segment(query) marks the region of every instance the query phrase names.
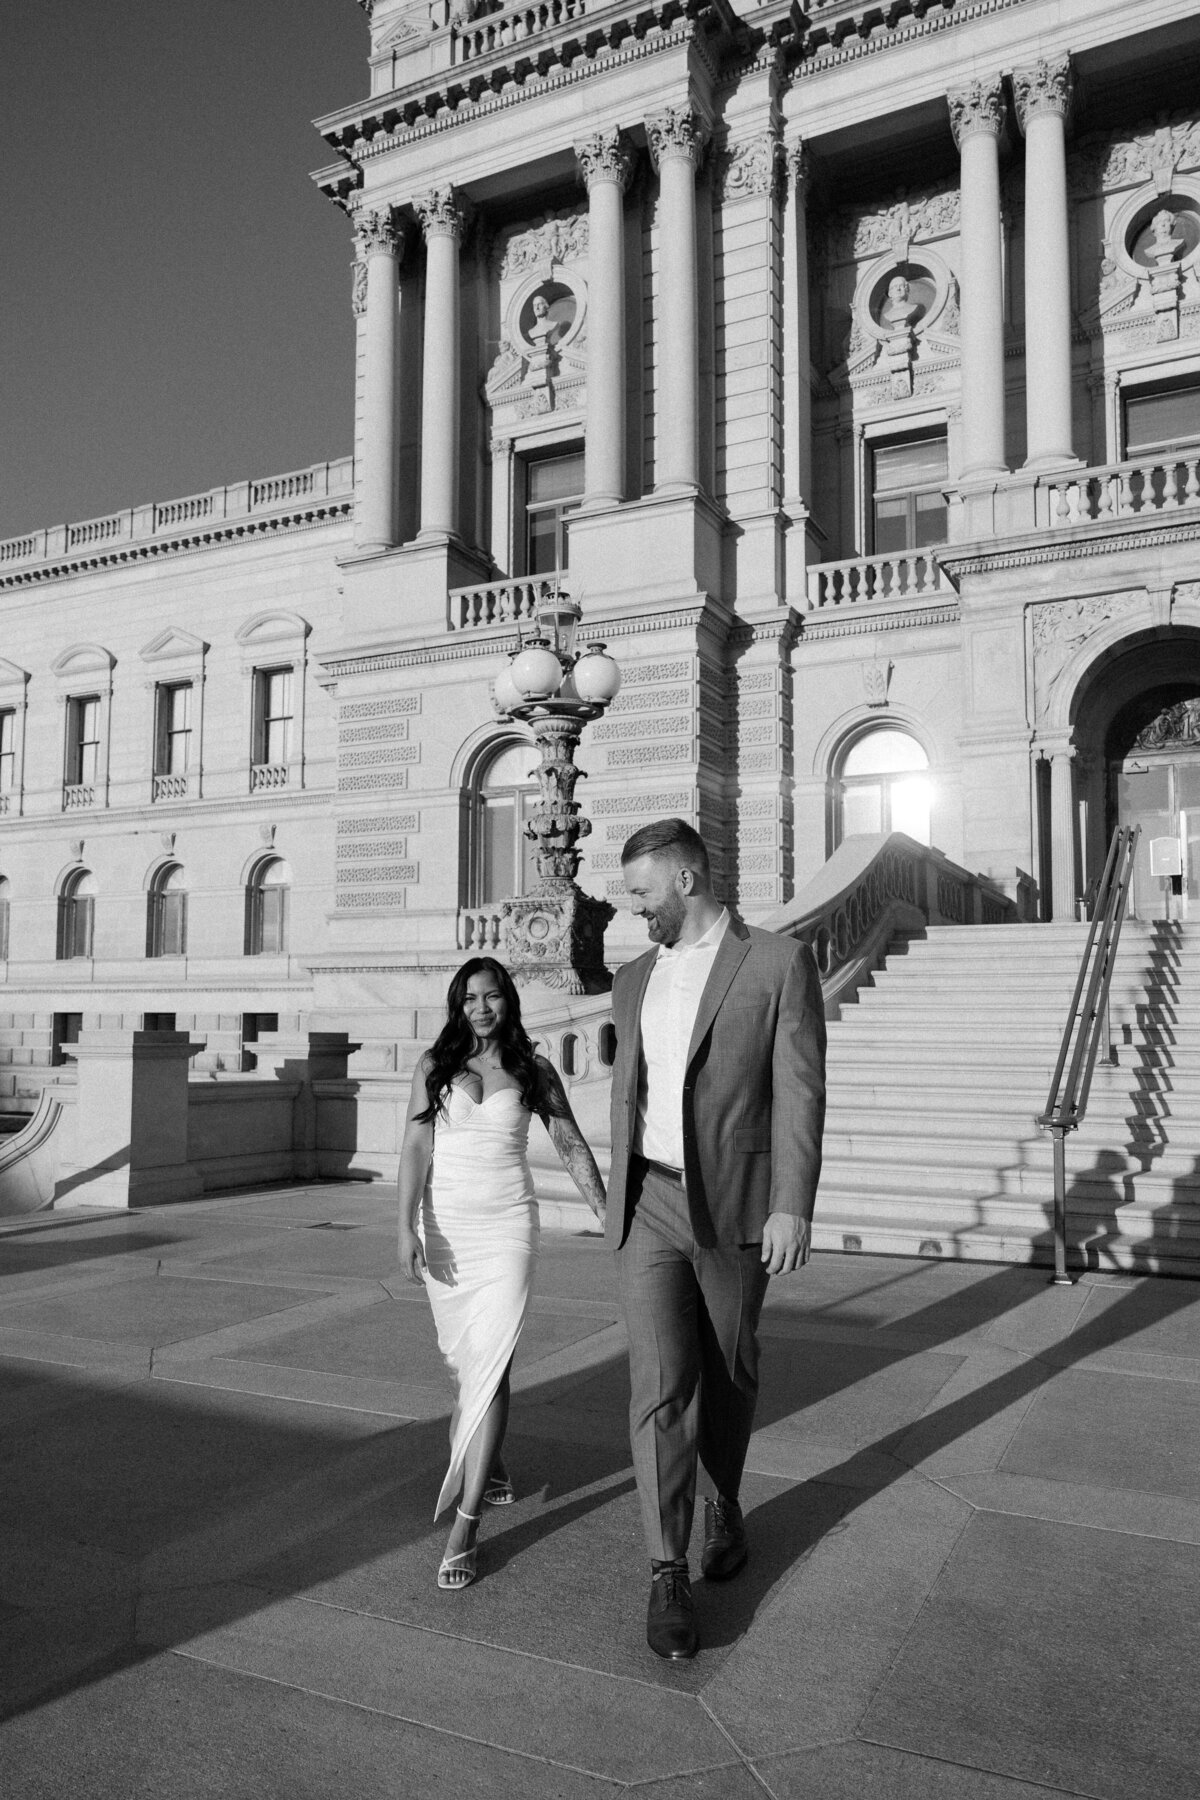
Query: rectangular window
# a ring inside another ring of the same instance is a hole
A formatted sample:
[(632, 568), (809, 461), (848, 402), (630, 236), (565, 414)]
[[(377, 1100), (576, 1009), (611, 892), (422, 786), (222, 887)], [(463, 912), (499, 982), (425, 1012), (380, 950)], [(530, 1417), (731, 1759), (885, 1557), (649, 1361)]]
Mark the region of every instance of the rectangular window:
[(0, 713), (0, 794), (7, 794), (13, 791), (15, 784), (15, 776), (16, 712), (11, 709), (2, 709)]
[(582, 503), (584, 484), (584, 457), (580, 450), (569, 453), (531, 459), (526, 464), (526, 572), (532, 576), (564, 569), (568, 566), (568, 519)]
[(157, 692), (157, 710), (155, 756), (155, 774), (185, 776), (190, 765), (192, 702), (192, 682), (159, 685)]
[(1200, 443), (1200, 377), (1127, 394), (1124, 401), (1124, 456), (1129, 459)]
[(286, 947), (286, 908), (287, 890), (283, 886), (258, 889), (258, 898), (260, 909), (258, 939), (261, 954), (282, 954)]
[(257, 765), (286, 766), (290, 760), (293, 717), (293, 672), (291, 668), (258, 671), (256, 675), (256, 720), (254, 760)]
[(68, 729), (66, 781), (68, 786), (93, 785), (97, 777), (100, 740), (100, 698), (96, 696), (74, 696), (68, 703)]
[(143, 1015), (142, 1028), (147, 1031), (176, 1031), (176, 1014), (172, 1012), (148, 1012)]
[(871, 452), (872, 518), (872, 549), (875, 555), (899, 554), (946, 542), (948, 529), (948, 506), (944, 491), (947, 480), (947, 439), (944, 433), (875, 446)]

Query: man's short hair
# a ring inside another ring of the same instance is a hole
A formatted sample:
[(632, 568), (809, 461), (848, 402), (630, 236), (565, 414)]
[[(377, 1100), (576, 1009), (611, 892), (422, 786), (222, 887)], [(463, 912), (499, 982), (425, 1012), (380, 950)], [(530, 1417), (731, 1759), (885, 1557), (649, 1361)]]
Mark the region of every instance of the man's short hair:
[(693, 868), (706, 882), (710, 880), (710, 865), (707, 849), (701, 835), (681, 818), (674, 817), (650, 823), (632, 834), (626, 842), (621, 853), (622, 866), (646, 856), (660, 857), (669, 856), (681, 866)]

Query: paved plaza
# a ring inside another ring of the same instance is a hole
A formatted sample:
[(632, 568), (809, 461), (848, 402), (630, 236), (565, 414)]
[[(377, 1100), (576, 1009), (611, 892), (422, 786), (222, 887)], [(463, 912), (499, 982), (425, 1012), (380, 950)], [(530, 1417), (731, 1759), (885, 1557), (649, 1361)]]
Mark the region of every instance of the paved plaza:
[(519, 1503), (484, 1519), (480, 1581), (457, 1596), (434, 1588), (444, 1528), (430, 1519), (446, 1446), (448, 1395), (426, 1302), (395, 1275), (390, 1188), (303, 1185), (127, 1215), (51, 1218), (0, 1233), (0, 1621), (4, 1646), (0, 1766), (5, 1800), (325, 1800), (325, 1796), (587, 1800), (632, 1791), (645, 1799), (1028, 1800), (1048, 1794), (1167, 1800), (1200, 1792), (1200, 1285), (1097, 1274), (1064, 1291), (1026, 1269), (820, 1254), (802, 1276), (774, 1283), (764, 1318), (764, 1388), (745, 1490), (752, 1564), (732, 1585), (695, 1584), (703, 1647), (692, 1664), (659, 1663), (643, 1642), (647, 1579), (627, 1444), (624, 1345), (609, 1254), (569, 1217), (544, 1233), (538, 1297), (518, 1354), (509, 1446)]

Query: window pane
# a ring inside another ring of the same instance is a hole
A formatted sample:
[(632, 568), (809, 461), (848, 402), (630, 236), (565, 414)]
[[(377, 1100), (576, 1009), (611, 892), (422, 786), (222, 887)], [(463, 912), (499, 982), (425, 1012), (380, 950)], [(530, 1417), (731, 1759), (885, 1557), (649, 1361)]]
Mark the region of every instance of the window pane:
[(69, 949), (68, 954), (73, 957), (90, 957), (92, 946), (94, 901), (91, 896), (76, 892), (69, 903), (70, 910)]
[(556, 511), (548, 510), (543, 512), (530, 514), (528, 520), (528, 543), (527, 558), (528, 574), (535, 575), (551, 572), (558, 567), (558, 517)]
[(486, 791), (527, 785), (539, 757), (534, 745), (518, 744), (505, 749), (488, 764), (482, 786)]
[(947, 475), (947, 441), (944, 435), (909, 442), (877, 447), (874, 452), (874, 488), (878, 492), (929, 486), (945, 480)]
[(267, 954), (281, 954), (285, 947), (285, 915), (287, 890), (283, 888), (269, 888), (261, 891), (261, 952)]
[(919, 842), (928, 844), (930, 827), (930, 784), (924, 776), (909, 776), (892, 782), (889, 791), (891, 830), (903, 832)]
[(290, 726), (291, 722), (288, 718), (268, 719), (266, 736), (264, 762), (271, 764), (285, 764), (289, 759)]
[(487, 903), (509, 897), (514, 893), (514, 868), (516, 805), (514, 797), (485, 798), (481, 808), (481, 841), (480, 876), (482, 887), (481, 902)]
[(14, 786), (15, 766), (15, 713), (11, 710), (0, 711), (0, 793), (10, 792)]
[(161, 896), (161, 943), (160, 954), (167, 956), (184, 954), (186, 944), (186, 894), (182, 892), (164, 892)]
[(874, 524), (874, 552), (878, 555), (894, 554), (905, 551), (909, 547), (908, 540), (909, 500), (905, 497), (891, 500), (876, 500)]
[(0, 895), (0, 961), (6, 961), (8, 957), (10, 905), (8, 898)]
[(841, 770), (843, 777), (925, 770), (929, 766), (926, 754), (917, 740), (907, 733), (891, 728), (880, 728), (869, 731), (856, 741), (845, 755)]
[(1125, 454), (1129, 458), (1147, 449), (1200, 438), (1200, 383), (1194, 382), (1151, 394), (1128, 396), (1125, 402)]
[(573, 453), (568, 455), (531, 462), (528, 466), (528, 497), (530, 505), (582, 496), (584, 481), (584, 459), (582, 453)]
[(943, 494), (920, 494), (915, 497), (915, 522), (914, 547), (918, 548), (930, 545), (943, 544), (948, 540), (948, 507)]
[(878, 784), (848, 785), (844, 790), (842, 802), (842, 833), (844, 837), (864, 833), (876, 833), (882, 830), (882, 786)]

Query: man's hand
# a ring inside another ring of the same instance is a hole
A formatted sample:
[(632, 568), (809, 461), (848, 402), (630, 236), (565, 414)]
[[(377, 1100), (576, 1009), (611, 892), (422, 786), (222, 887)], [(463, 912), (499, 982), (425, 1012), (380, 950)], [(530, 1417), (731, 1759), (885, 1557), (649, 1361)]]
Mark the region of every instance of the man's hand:
[(402, 1225), (399, 1231), (398, 1251), (401, 1270), (407, 1281), (419, 1286), (423, 1284), (423, 1272), (426, 1266), (422, 1245), (416, 1232)]
[(810, 1226), (808, 1221), (786, 1212), (773, 1212), (768, 1216), (764, 1227), (761, 1259), (771, 1276), (793, 1272), (810, 1260)]

